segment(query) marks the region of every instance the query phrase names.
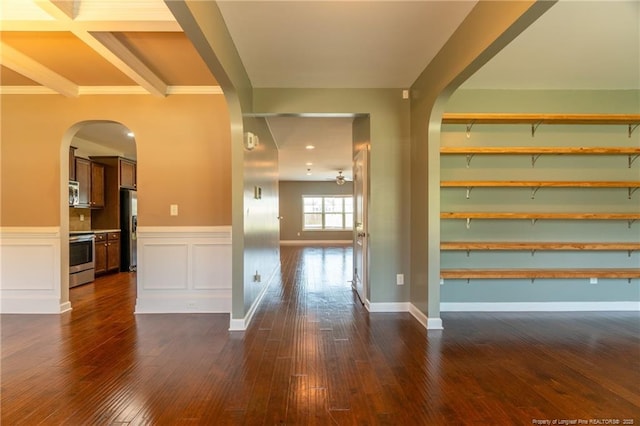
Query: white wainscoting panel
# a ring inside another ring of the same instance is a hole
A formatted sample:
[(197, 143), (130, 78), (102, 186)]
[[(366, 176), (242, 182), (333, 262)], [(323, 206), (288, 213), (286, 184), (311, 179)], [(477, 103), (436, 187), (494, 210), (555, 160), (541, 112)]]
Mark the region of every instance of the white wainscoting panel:
[(139, 286), (144, 290), (183, 289), (188, 289), (189, 243), (183, 243), (178, 244), (174, 243), (152, 241), (143, 244), (142, 258), (138, 258), (139, 260), (138, 270), (142, 272), (145, 278), (144, 282)]
[(1, 227), (0, 232), (0, 313), (35, 313), (42, 314), (59, 313), (69, 308), (67, 304), (61, 305), (60, 231), (60, 227)]
[(190, 312), (211, 313), (229, 313), (231, 309), (232, 282), (231, 277), (231, 226), (221, 227), (138, 227), (138, 290), (136, 308), (136, 313), (186, 313)]
[(212, 289), (223, 290), (229, 288), (232, 279), (230, 266), (232, 261), (231, 251), (228, 245), (214, 244), (203, 244), (197, 243), (192, 245), (193, 253), (193, 278), (194, 288), (203, 290), (208, 289)]

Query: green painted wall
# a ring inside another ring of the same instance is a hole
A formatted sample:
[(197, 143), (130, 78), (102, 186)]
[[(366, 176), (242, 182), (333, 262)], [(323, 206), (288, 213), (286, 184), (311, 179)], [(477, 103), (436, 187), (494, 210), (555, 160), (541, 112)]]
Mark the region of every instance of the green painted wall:
[(409, 167), (409, 101), (402, 99), (402, 89), (254, 89), (254, 113), (345, 113), (369, 115), (371, 128), (370, 173), (370, 221), (369, 225), (370, 263), (370, 302), (407, 302), (409, 285), (396, 286), (396, 274), (405, 273), (405, 280), (409, 281)]
[[(628, 156), (561, 156), (545, 155), (540, 157), (532, 168), (530, 155), (476, 155), (467, 168), (464, 155), (442, 155), (441, 160), (441, 180), (625, 180), (636, 181), (640, 179), (640, 164), (637, 160), (628, 168)], [(441, 193), (441, 211), (632, 212), (640, 212), (640, 193), (636, 192), (629, 200), (627, 189), (587, 188), (541, 188), (532, 200), (529, 188), (474, 188), (467, 200), (464, 188), (442, 188)], [(640, 280), (600, 280), (596, 286), (583, 279), (568, 280), (557, 280), (498, 280), (446, 281), (441, 290), (441, 302), (561, 302), (640, 301)], [(559, 91), (458, 90), (446, 106), (446, 112), (579, 113), (640, 113), (640, 91)], [(442, 241), (551, 241), (640, 242), (640, 223), (635, 222), (629, 227), (627, 221), (560, 221), (540, 220), (533, 225), (528, 221), (474, 220), (468, 230), (462, 220), (442, 220), (441, 225)], [(444, 146), (640, 146), (640, 132), (636, 131), (629, 139), (627, 125), (540, 125), (532, 138), (529, 125), (475, 125), (467, 138), (465, 125), (443, 125), (440, 143)], [(442, 252), (441, 267), (482, 268), (551, 268), (576, 267), (637, 268), (640, 264), (640, 252), (538, 252), (513, 252), (473, 252), (468, 256), (463, 252)]]

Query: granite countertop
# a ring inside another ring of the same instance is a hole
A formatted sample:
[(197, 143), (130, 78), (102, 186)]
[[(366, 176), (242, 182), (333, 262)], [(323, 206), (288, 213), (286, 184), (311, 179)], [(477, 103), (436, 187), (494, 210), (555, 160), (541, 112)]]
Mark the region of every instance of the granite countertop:
[(91, 229), (93, 230), (74, 231), (70, 231), (69, 234), (72, 235), (82, 235), (100, 233), (116, 232), (120, 232), (122, 230), (118, 229)]

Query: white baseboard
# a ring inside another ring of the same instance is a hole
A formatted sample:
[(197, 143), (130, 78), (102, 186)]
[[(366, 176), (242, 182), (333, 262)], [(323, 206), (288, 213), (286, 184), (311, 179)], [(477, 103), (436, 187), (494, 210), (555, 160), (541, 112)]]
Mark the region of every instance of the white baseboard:
[(353, 244), (353, 240), (281, 240), (279, 245), (288, 246), (294, 246), (315, 245), (349, 245)]
[(443, 326), (441, 318), (437, 317), (428, 317), (419, 309), (413, 304), (410, 304), (409, 311), (414, 318), (424, 327), (428, 330), (442, 330)]
[(367, 301), (365, 305), (369, 312), (377, 313), (392, 312), (409, 312), (410, 308), (410, 302), (380, 302), (376, 303)]
[(229, 331), (246, 331), (253, 318), (253, 317), (266, 293), (269, 286), (271, 285), (272, 281), (280, 269), (279, 265), (273, 270), (258, 296), (244, 318), (240, 319), (236, 319), (232, 318), (230, 320)]
[(409, 309), (410, 314), (422, 325), (426, 328), (427, 328), (427, 316), (421, 311), (413, 304), (410, 304)]
[(136, 299), (135, 314), (181, 313), (229, 313), (231, 305), (231, 290), (223, 290), (212, 294), (197, 295), (191, 292), (171, 293), (163, 292), (156, 295), (145, 295), (145, 297)]
[(636, 301), (615, 301), (611, 302), (535, 302), (481, 303), (469, 302), (471, 303), (459, 303), (445, 302), (441, 303), (441, 312), (524, 312), (529, 311), (533, 312), (592, 311), (640, 311), (640, 302)]
[(409, 302), (392, 302), (386, 303), (382, 302), (376, 303), (372, 303), (367, 300), (365, 305), (369, 312), (375, 313), (390, 312), (408, 312), (422, 325), (429, 330), (443, 330), (442, 320), (439, 318), (429, 318), (423, 313), (413, 304)]

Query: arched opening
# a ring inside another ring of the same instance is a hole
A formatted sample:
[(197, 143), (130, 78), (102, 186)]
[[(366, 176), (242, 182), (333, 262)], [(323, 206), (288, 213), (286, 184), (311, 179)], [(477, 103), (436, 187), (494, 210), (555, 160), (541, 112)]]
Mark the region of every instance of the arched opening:
[(67, 309), (71, 308), (70, 289), (95, 284), (102, 278), (116, 274), (130, 274), (121, 279), (135, 283), (137, 263), (136, 234), (137, 218), (137, 154), (135, 136), (131, 129), (119, 122), (103, 120), (93, 120), (77, 123), (67, 131), (61, 145), (61, 211), (61, 304)]

